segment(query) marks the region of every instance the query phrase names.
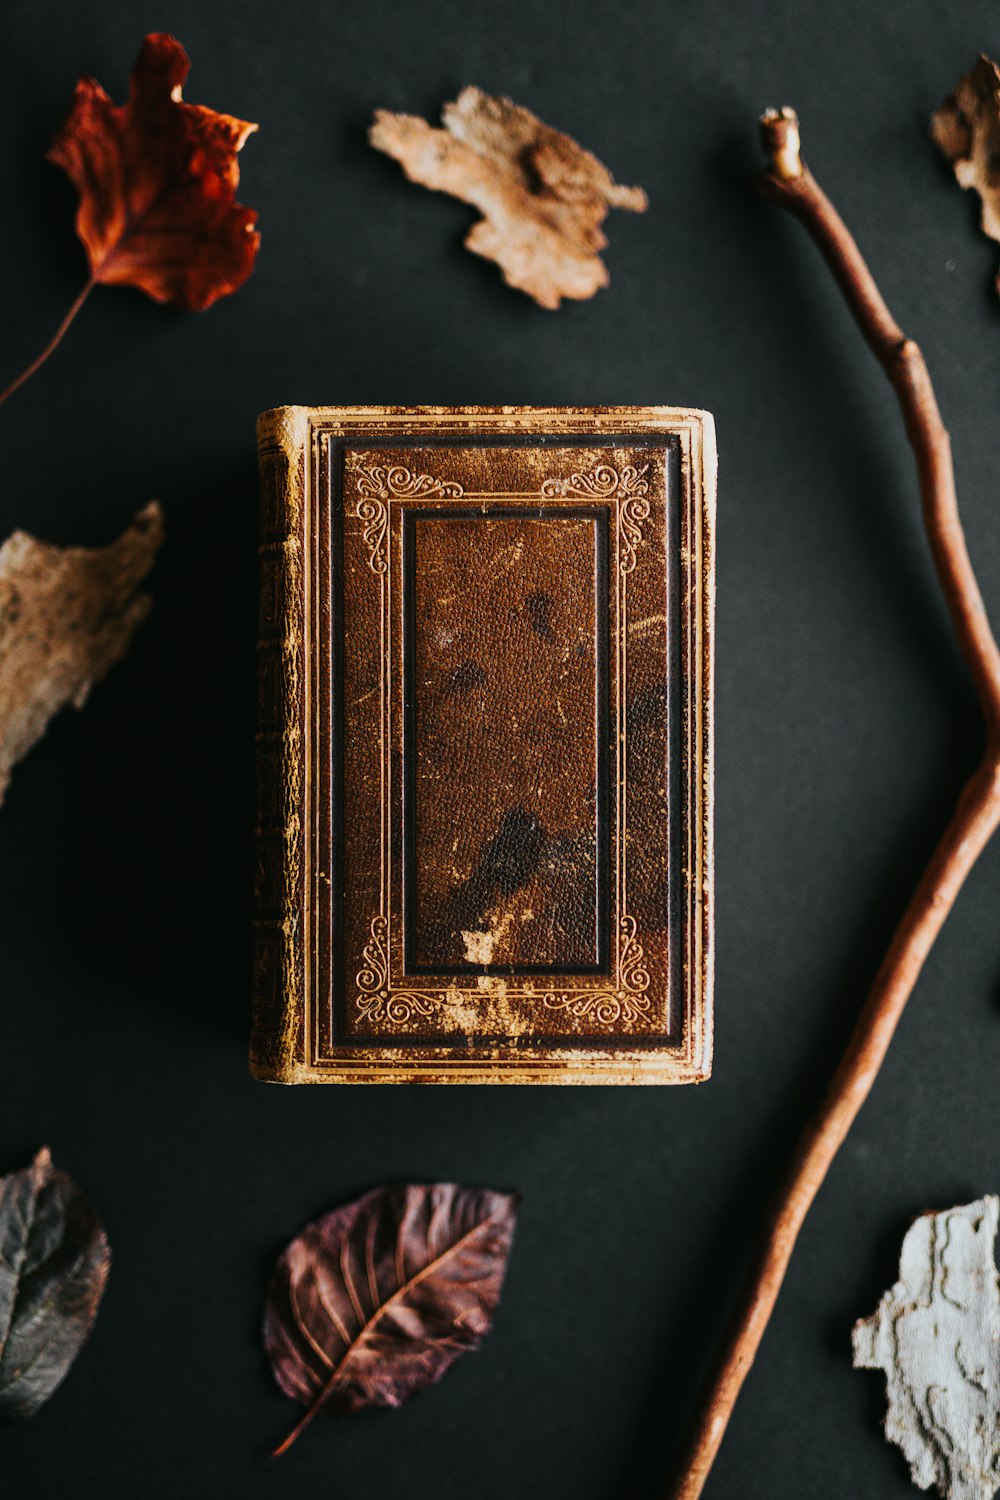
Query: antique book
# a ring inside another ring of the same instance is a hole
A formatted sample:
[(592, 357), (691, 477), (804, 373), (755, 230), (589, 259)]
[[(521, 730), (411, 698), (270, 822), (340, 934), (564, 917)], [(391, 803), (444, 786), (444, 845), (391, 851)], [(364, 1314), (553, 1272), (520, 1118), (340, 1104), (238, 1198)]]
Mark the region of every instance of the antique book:
[(280, 1082), (681, 1083), (709, 1076), (712, 1032), (712, 731), (715, 457), (713, 419), (703, 412), (659, 407), (571, 408), (284, 408), (264, 413), (258, 425), (263, 501), (260, 598), (256, 956), (251, 1068), (257, 1077)]

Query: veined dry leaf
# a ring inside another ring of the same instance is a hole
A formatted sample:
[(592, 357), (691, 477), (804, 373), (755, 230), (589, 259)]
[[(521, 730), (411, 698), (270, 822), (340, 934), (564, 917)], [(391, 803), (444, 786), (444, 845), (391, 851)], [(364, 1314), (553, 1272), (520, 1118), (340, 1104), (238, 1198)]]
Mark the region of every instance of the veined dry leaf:
[(155, 502), (146, 507), (117, 541), (104, 548), (62, 548), (42, 542), (21, 531), (13, 533), (0, 548), (0, 802), (8, 785), (11, 767), (40, 739), (53, 715), (70, 702), (81, 709), (91, 688), (124, 655), (134, 629), (146, 617), (152, 601), (135, 590), (154, 562), (163, 534), (162, 512)]
[[(987, 57), (981, 55), (973, 68), (961, 80), (955, 91), (932, 116), (932, 136), (952, 165), (957, 180), (962, 187), (976, 189), (981, 199), (981, 229), (991, 238), (1000, 241), (1000, 67)], [(996, 285), (1000, 292), (1000, 274)]]
[(502, 97), (493, 97), (469, 86), (442, 111), (443, 129), (435, 129), (419, 117), (378, 110), (368, 136), (371, 145), (398, 160), (411, 180), (462, 199), (479, 209), (483, 216), (465, 236), (468, 250), (499, 263), (507, 283), (530, 294), (544, 308), (558, 309), (561, 298), (587, 299), (610, 281), (599, 252), (608, 242), (600, 227), (611, 206), (643, 212), (649, 204), (643, 189), (619, 186), (598, 159), (566, 135), (544, 124), (534, 114)]
[(914, 1484), (925, 1490), (934, 1486), (948, 1500), (991, 1500), (1000, 1485), (1000, 1297), (993, 1249), (998, 1225), (998, 1198), (990, 1196), (961, 1207), (919, 1217), (903, 1240), (897, 1283), (883, 1296), (875, 1315), (854, 1325), (854, 1366), (886, 1372), (888, 1405), (885, 1428), (887, 1439), (900, 1447), (909, 1463)]
[(441, 1377), (464, 1351), (475, 1348), (490, 1328), (501, 1290), (515, 1225), (517, 1198), (512, 1195), (445, 1184), (382, 1187), (308, 1225), (288, 1246), (276, 1266), (265, 1309), (264, 1342), (274, 1376), (283, 1391), (306, 1406), (306, 1414), (277, 1452), (285, 1451), (318, 1411), (349, 1412), (372, 1406), (395, 1407)]
[(182, 102), (181, 91), (191, 65), (181, 44), (167, 34), (146, 36), (133, 69), (128, 103), (117, 107), (94, 78), (79, 80), (71, 113), (50, 150), (48, 159), (65, 169), (81, 195), (76, 228), (87, 252), (93, 282), (136, 286), (156, 300), (198, 311), (241, 286), (252, 270), (259, 243), (255, 212), (235, 202), (239, 175), (237, 152), (257, 126), (211, 109)]
[(111, 1258), (107, 1237), (94, 1212), (71, 1177), (53, 1167), (49, 1150), (44, 1148), (27, 1169), (0, 1178), (0, 1416), (13, 1421), (30, 1417), (48, 1400), (68, 1372), (93, 1327), (109, 1272)]

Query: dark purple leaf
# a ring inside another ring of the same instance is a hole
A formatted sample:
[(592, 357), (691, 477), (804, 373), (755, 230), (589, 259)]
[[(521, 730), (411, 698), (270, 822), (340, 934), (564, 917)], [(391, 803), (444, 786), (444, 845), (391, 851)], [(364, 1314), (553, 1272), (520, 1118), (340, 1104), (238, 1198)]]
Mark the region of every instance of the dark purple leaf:
[(106, 1237), (96, 1215), (71, 1178), (53, 1167), (49, 1150), (44, 1148), (28, 1168), (0, 1179), (0, 1416), (12, 1421), (30, 1417), (47, 1401), (68, 1372), (94, 1324), (112, 1259)]
[(288, 1246), (277, 1264), (265, 1307), (264, 1342), (275, 1378), (284, 1392), (307, 1406), (306, 1414), (277, 1452), (284, 1452), (321, 1408), (344, 1413), (370, 1406), (396, 1406), (441, 1377), (464, 1351), (476, 1348), (489, 1329), (500, 1295), (515, 1224), (517, 1199), (512, 1195), (445, 1184), (382, 1187), (308, 1225)]

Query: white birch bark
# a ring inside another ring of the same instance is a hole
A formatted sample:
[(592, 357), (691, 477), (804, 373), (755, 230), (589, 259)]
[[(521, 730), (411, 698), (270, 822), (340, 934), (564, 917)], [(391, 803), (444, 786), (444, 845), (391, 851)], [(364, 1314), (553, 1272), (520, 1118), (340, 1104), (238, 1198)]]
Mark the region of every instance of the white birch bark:
[(882, 1298), (874, 1315), (855, 1324), (853, 1336), (854, 1367), (884, 1370), (887, 1383), (886, 1437), (904, 1451), (915, 1485), (925, 1490), (935, 1486), (946, 1500), (991, 1500), (1000, 1485), (1000, 1297), (993, 1249), (998, 1225), (998, 1198), (991, 1195), (968, 1205), (920, 1217), (906, 1233), (901, 1250), (899, 1280)]

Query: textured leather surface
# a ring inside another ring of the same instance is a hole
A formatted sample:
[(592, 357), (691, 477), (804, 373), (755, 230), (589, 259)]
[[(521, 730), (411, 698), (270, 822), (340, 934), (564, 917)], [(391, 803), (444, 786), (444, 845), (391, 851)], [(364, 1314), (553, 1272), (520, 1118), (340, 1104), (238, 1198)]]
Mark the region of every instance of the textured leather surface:
[(597, 628), (607, 629), (598, 576), (598, 515), (487, 517), (436, 513), (413, 520), (414, 722), (414, 875), (407, 947), (412, 966), (547, 964), (557, 969), (598, 964), (598, 717), (606, 711), (599, 697)]

